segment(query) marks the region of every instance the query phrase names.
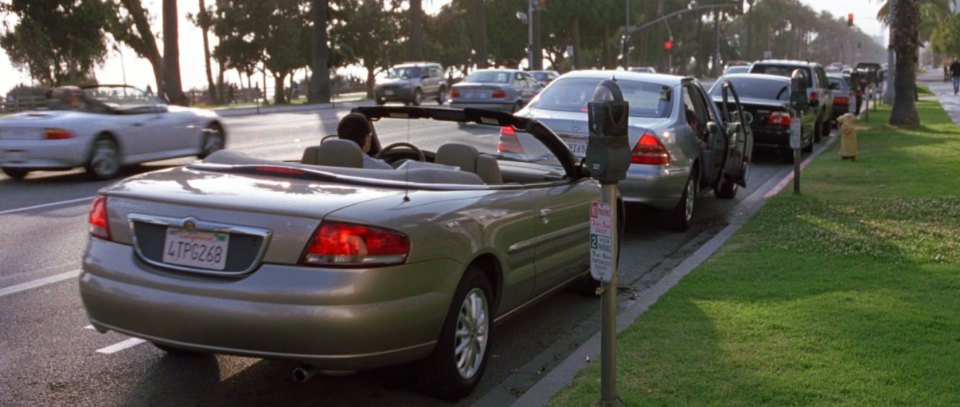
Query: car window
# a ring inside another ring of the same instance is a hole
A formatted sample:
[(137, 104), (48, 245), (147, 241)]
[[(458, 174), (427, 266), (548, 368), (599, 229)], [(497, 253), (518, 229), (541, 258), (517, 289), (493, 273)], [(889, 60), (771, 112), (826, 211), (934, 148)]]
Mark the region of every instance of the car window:
[(822, 83), (816, 78), (812, 76), (811, 69), (803, 67), (784, 65), (770, 65), (762, 64), (760, 65), (754, 64), (750, 71), (752, 73), (762, 73), (781, 76), (789, 78), (794, 70), (799, 69), (804, 72), (807, 77), (811, 79), (811, 86), (821, 87)]
[(411, 79), (420, 78), (422, 75), (422, 71), (420, 67), (396, 67), (390, 69), (387, 73), (387, 77), (393, 79)]
[[(541, 93), (534, 107), (540, 109), (562, 111), (575, 111), (586, 112), (588, 103), (592, 100), (596, 88), (602, 80), (594, 78), (559, 78)], [(617, 82), (620, 87), (624, 97), (630, 106), (630, 115), (634, 117), (669, 117), (672, 111), (673, 99), (673, 94), (670, 87), (653, 83), (625, 80), (621, 79)]]
[[(750, 98), (780, 100), (789, 100), (789, 80), (782, 80), (778, 78), (764, 78), (737, 77), (733, 78), (724, 78), (734, 85), (740, 98)], [(722, 92), (721, 81), (718, 80), (710, 92), (710, 97), (722, 97)]]
[(511, 77), (510, 72), (498, 71), (475, 71), (464, 78), (463, 82), (486, 83), (511, 83)]
[(712, 111), (708, 108), (703, 94), (698, 86), (689, 83), (684, 86), (683, 96), (684, 108), (694, 112), (698, 121), (697, 125), (699, 130), (703, 130), (708, 120), (715, 120), (717, 119), (712, 117)]

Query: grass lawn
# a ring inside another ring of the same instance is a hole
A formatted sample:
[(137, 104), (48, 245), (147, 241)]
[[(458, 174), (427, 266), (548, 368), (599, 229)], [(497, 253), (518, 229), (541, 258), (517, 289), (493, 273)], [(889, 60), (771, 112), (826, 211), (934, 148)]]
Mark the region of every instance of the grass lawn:
[[(791, 186), (769, 201), (720, 251), (676, 286), (618, 337), (617, 391), (626, 406), (960, 406), (960, 131), (935, 101), (919, 101), (918, 110), (923, 125), (917, 129), (888, 127), (889, 105), (870, 113), (870, 122), (859, 122), (859, 155), (855, 163), (838, 157), (839, 140), (804, 171), (801, 195), (793, 195)], [(548, 403), (552, 406), (586, 406), (600, 399), (600, 363), (594, 363)]]

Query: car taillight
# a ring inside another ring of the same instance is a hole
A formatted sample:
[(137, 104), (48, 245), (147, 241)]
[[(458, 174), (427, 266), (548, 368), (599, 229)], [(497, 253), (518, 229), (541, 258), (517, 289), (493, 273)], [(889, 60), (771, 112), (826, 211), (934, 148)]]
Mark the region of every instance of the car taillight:
[(847, 105), (849, 102), (847, 97), (838, 96), (833, 98), (833, 103), (836, 105)]
[(491, 95), (492, 98), (505, 98), (506, 96), (506, 92), (502, 90), (495, 90), (497, 91), (493, 91)]
[(94, 198), (89, 215), (89, 223), (88, 230), (91, 236), (107, 240), (111, 240), (111, 236), (109, 226), (107, 212), (107, 198), (103, 195), (98, 195)]
[(512, 126), (501, 126), (499, 141), (497, 147), (498, 153), (509, 153), (524, 154), (524, 150), (517, 137), (516, 132)]
[(50, 140), (54, 140), (69, 139), (74, 137), (73, 133), (66, 130), (60, 129), (46, 129), (44, 135), (45, 139)]
[(409, 253), (410, 243), (406, 235), (390, 230), (360, 225), (336, 222), (323, 222), (316, 230), (300, 261), (302, 265), (321, 266), (380, 266), (402, 264), (406, 259)]
[(768, 124), (770, 125), (789, 126), (792, 121), (790, 114), (785, 112), (772, 112), (768, 118)]
[(632, 151), (631, 158), (631, 163), (638, 164), (663, 165), (670, 163), (670, 154), (658, 138), (651, 134), (647, 133), (640, 138)]
[(450, 98), (460, 98), (461, 96), (458, 90), (456, 89), (451, 89), (450, 94)]

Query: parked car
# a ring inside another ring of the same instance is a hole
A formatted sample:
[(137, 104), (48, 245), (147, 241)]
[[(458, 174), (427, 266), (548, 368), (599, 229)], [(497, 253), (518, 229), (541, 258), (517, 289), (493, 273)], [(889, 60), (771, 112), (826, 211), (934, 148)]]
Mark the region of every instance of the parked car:
[(808, 79), (810, 83), (808, 89), (808, 100), (816, 112), (816, 117), (814, 135), (814, 141), (819, 142), (822, 137), (829, 137), (832, 125), (831, 119), (833, 98), (825, 70), (819, 63), (807, 61), (789, 60), (763, 60), (752, 63), (749, 73), (763, 73), (790, 77), (794, 70), (799, 69)]
[(47, 102), (48, 109), (19, 113), (0, 119), (0, 167), (7, 176), (19, 180), (36, 170), (66, 170), (82, 166), (93, 179), (107, 179), (116, 177), (122, 166), (177, 157), (192, 156), (204, 157), (224, 147), (227, 139), (223, 124), (217, 114), (210, 110), (173, 106), (139, 89), (124, 85), (99, 85), (85, 87), (67, 86), (53, 89)]
[(450, 93), (450, 103), (451, 107), (464, 108), (468, 107), (495, 110), (506, 112), (515, 112), (525, 105), (543, 88), (536, 79), (526, 72), (514, 69), (484, 69), (475, 71), (466, 76), (462, 81), (452, 86)]
[[(629, 129), (629, 142), (632, 152), (627, 178), (618, 184), (623, 200), (670, 211), (670, 224), (674, 229), (683, 230), (689, 227), (693, 215), (696, 197), (712, 190), (721, 198), (734, 198), (739, 186), (744, 186), (752, 141), (748, 128), (737, 119), (743, 115), (729, 113), (741, 110), (733, 87), (724, 87), (724, 98), (731, 108), (722, 112), (712, 103), (697, 80), (690, 77), (617, 71), (584, 70), (566, 73), (558, 78), (516, 115), (537, 119), (555, 131), (567, 144), (572, 152), (580, 159), (585, 157), (588, 134), (588, 106), (599, 83), (604, 80), (615, 78), (630, 106)], [(501, 148), (508, 149), (515, 145), (509, 132), (504, 132)], [(693, 117), (688, 121), (688, 110)]]
[(856, 105), (858, 102), (857, 94), (850, 88), (849, 78), (839, 74), (828, 74), (828, 78), (833, 94), (832, 121), (835, 122), (838, 117), (846, 113), (853, 113), (857, 110)]
[(439, 104), (444, 104), (449, 87), (444, 74), (444, 70), (440, 64), (431, 62), (410, 62), (393, 66), (388, 71), (385, 79), (376, 83), (374, 90), (376, 103), (382, 105), (388, 102), (401, 102), (407, 105), (419, 106), (425, 99), (433, 98)]
[[(383, 147), (378, 155), (397, 169), (364, 169), (361, 149), (352, 141), (332, 139), (308, 148), (300, 163), (261, 159), (226, 150), (184, 167), (141, 174), (99, 190), (90, 213), (90, 236), (79, 281), (81, 299), (91, 322), (99, 332), (113, 331), (147, 340), (166, 352), (227, 354), (298, 361), (309, 366), (294, 371), (302, 380), (309, 369), (347, 371), (414, 362), (416, 377), (427, 393), (452, 400), (468, 394), (481, 379), (491, 352), (490, 341), (496, 324), (570, 283), (597, 287), (589, 275), (589, 213), (591, 202), (599, 198), (601, 190), (557, 135), (536, 120), (485, 110), (391, 106), (354, 108), (377, 124), (385, 120), (433, 121), (432, 125), (413, 124), (429, 144), (397, 143)], [(537, 145), (536, 155), (499, 154), (497, 148), (499, 126), (527, 130), (525, 142)], [(460, 122), (476, 123), (467, 134), (457, 128)]]
[(627, 70), (631, 72), (648, 73), (656, 73), (656, 69), (654, 67), (650, 66), (640, 66), (638, 67), (631, 67)]
[(726, 75), (736, 73), (748, 73), (750, 68), (749, 65), (737, 65), (735, 66), (729, 66), (724, 69), (723, 75)]
[(552, 70), (542, 70), (540, 71), (528, 71), (528, 73), (538, 81), (542, 87), (544, 87), (559, 76), (559, 72)]
[(785, 160), (792, 161), (793, 153), (790, 144), (791, 124), (795, 121), (801, 121), (801, 148), (809, 151), (813, 146), (816, 112), (808, 103), (802, 111), (797, 111), (790, 106), (791, 95), (790, 78), (777, 75), (759, 74), (731, 74), (722, 76), (710, 90), (711, 97), (718, 106), (723, 103), (722, 85), (725, 81), (731, 83), (738, 91), (742, 108), (745, 113), (745, 120), (752, 130), (754, 152), (761, 149), (771, 149), (781, 152)]

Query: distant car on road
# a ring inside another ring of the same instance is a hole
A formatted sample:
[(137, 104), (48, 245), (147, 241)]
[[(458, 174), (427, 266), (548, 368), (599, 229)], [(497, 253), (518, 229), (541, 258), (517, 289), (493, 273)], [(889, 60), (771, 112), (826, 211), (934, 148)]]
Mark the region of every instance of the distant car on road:
[[(517, 115), (538, 119), (557, 133), (579, 160), (585, 158), (588, 135), (588, 104), (592, 99), (597, 86), (604, 80), (615, 78), (630, 106), (628, 138), (631, 151), (631, 161), (626, 178), (617, 185), (624, 201), (642, 204), (669, 211), (670, 227), (682, 231), (690, 226), (697, 197), (711, 190), (720, 198), (733, 198), (740, 186), (744, 186), (752, 141), (749, 131), (739, 119), (739, 105), (734, 88), (723, 87), (724, 110), (712, 103), (698, 81), (691, 77), (618, 71), (584, 70), (569, 72), (558, 78)], [(500, 144), (506, 149), (516, 146), (515, 135), (505, 130)]]
[(638, 67), (631, 67), (627, 70), (631, 72), (648, 73), (656, 73), (656, 69), (654, 67), (648, 66), (640, 66)]
[(816, 112), (815, 135), (814, 141), (819, 142), (822, 138), (830, 135), (832, 121), (831, 116), (833, 99), (831, 90), (826, 76), (826, 72), (820, 64), (815, 62), (794, 60), (763, 60), (752, 63), (749, 73), (764, 73), (790, 77), (794, 70), (799, 69), (806, 77), (809, 82), (807, 99)]
[(723, 75), (731, 74), (736, 73), (748, 73), (750, 68), (749, 65), (739, 65), (735, 66), (730, 66), (726, 67), (723, 73)]
[[(801, 121), (801, 145), (804, 150), (809, 150), (813, 144), (816, 115), (816, 111), (807, 104), (802, 112), (792, 109), (789, 103), (791, 95), (790, 78), (777, 75), (759, 74), (729, 74), (718, 79), (717, 84), (727, 81), (738, 90), (743, 111), (745, 112), (745, 120), (753, 131), (753, 150), (770, 149), (780, 152), (785, 160), (792, 161), (793, 155), (789, 140), (792, 122)], [(709, 90), (713, 101), (718, 104), (723, 103), (721, 87), (716, 85)]]
[(462, 81), (452, 86), (450, 93), (450, 107), (462, 108), (469, 107), (494, 110), (506, 112), (515, 112), (528, 103), (542, 89), (542, 85), (532, 76), (526, 72), (514, 69), (485, 69), (475, 71), (466, 76)]
[(65, 170), (83, 166), (93, 179), (109, 179), (117, 175), (122, 166), (177, 157), (192, 156), (204, 157), (224, 147), (228, 137), (218, 115), (210, 110), (173, 106), (139, 89), (125, 85), (98, 85), (83, 87), (69, 86), (53, 89), (47, 103), (48, 109), (19, 113), (0, 119), (0, 167), (5, 174), (15, 179), (22, 179), (34, 170)]
[(410, 62), (396, 65), (390, 68), (385, 79), (376, 83), (374, 90), (376, 104), (382, 105), (388, 102), (401, 102), (407, 105), (420, 105), (425, 99), (432, 98), (439, 104), (444, 104), (449, 87), (445, 77), (443, 68), (440, 64), (431, 62)]
[(557, 71), (551, 70), (542, 70), (538, 71), (527, 71), (532, 76), (544, 87), (560, 75)]
[(828, 74), (828, 78), (833, 94), (832, 119), (835, 123), (838, 117), (846, 113), (856, 113), (859, 100), (854, 90), (850, 88), (850, 84), (848, 81), (849, 76), (845, 76), (838, 74)]

